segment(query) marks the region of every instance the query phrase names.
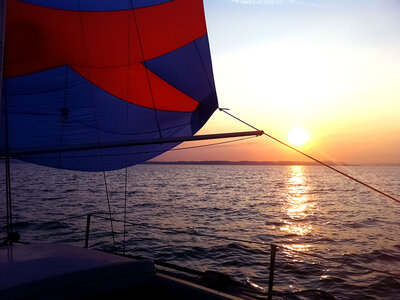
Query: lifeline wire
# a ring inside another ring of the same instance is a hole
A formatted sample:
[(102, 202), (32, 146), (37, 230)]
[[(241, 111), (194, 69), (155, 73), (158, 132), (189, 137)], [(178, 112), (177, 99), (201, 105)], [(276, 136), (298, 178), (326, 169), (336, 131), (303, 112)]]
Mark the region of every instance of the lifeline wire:
[[(400, 200), (364, 182), (360, 180), (329, 165), (303, 152), (291, 146), (272, 136), (264, 132), (263, 131), (263, 135), (264, 135), (291, 149), (324, 166), (360, 184), (365, 186), (370, 189), (374, 190), (375, 192), (379, 193), (384, 196), (399, 203), (400, 203)], [(260, 130), (250, 124), (231, 114), (226, 111), (228, 109), (224, 108), (219, 108), (219, 110), (225, 113), (233, 118), (250, 127), (258, 131)]]
[[(270, 246), (274, 245), (279, 248), (287, 250), (296, 253), (300, 255), (304, 255), (315, 258), (340, 264), (343, 264), (343, 261), (338, 259), (326, 258), (317, 254), (308, 253), (300, 251), (284, 245), (268, 244), (267, 242), (250, 240), (234, 238), (229, 237), (203, 233), (193, 229), (189, 232), (185, 230), (172, 228), (167, 228), (158, 226), (150, 225), (146, 223), (137, 223), (129, 221), (114, 218), (113, 221), (128, 224), (132, 226), (142, 227), (154, 229), (176, 233), (189, 235), (203, 237), (207, 237), (215, 239), (231, 241), (245, 243), (253, 244), (263, 246)], [(375, 272), (390, 275), (396, 277), (399, 275), (391, 272), (390, 272), (369, 267), (367, 267), (352, 263), (347, 263), (347, 265), (354, 267), (363, 269)], [(89, 214), (100, 219), (104, 220), (109, 221), (109, 218), (103, 216), (107, 216), (109, 213), (105, 211), (99, 211)], [(86, 214), (75, 215), (63, 218), (57, 219), (58, 222), (74, 219), (80, 218), (88, 215)], [(263, 250), (260, 251), (264, 252)]]
[[(283, 245), (269, 244), (265, 242), (255, 241), (243, 239), (231, 238), (224, 236), (219, 236), (211, 234), (202, 233), (194, 229), (190, 232), (183, 230), (176, 229), (172, 228), (166, 228), (158, 226), (151, 225), (144, 223), (137, 223), (128, 221), (127, 224), (134, 226), (156, 229), (158, 230), (190, 235), (194, 236), (207, 237), (215, 239), (230, 241), (245, 243), (254, 244), (262, 246), (271, 246), (273, 245), (279, 248), (294, 252), (300, 255), (304, 255), (315, 258), (339, 264), (345, 263), (341, 260), (330, 258), (326, 258), (317, 254), (308, 253), (293, 249), (287, 246)], [(352, 263), (346, 263), (347, 265), (352, 267), (359, 268), (374, 272), (390, 275), (396, 277), (399, 275), (385, 270), (381, 270)], [(105, 213), (93, 213), (92, 215), (97, 217), (101, 219), (108, 220), (106, 217), (102, 217)], [(125, 222), (118, 219), (114, 219), (115, 222)], [(267, 253), (262, 250), (262, 252)]]

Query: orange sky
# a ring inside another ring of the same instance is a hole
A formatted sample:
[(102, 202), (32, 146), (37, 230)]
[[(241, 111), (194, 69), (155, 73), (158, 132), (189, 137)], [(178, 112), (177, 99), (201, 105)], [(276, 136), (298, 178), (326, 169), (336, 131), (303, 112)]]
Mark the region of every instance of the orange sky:
[[(292, 127), (300, 126), (309, 130), (310, 140), (300, 149), (322, 160), (331, 160), (349, 163), (400, 163), (400, 2), (375, 0), (355, 1), (276, 1), (206, 0), (205, 5), (215, 78), (220, 107), (229, 107), (231, 113), (287, 143), (287, 133)], [(155, 160), (252, 160), (257, 161), (308, 160), (264, 137), (251, 140), (193, 150), (170, 151)], [(220, 112), (216, 112), (199, 134), (246, 131), (250, 129)], [(192, 143), (185, 143), (177, 148), (196, 145)]]

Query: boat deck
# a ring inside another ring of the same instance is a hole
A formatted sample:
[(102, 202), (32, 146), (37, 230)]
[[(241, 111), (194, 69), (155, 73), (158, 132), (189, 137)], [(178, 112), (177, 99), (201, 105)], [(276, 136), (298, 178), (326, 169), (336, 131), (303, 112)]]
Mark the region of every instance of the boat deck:
[(111, 296), (119, 298), (123, 296), (131, 298), (164, 299), (241, 299), (219, 292), (182, 280), (169, 276), (157, 273), (153, 261), (149, 260), (138, 261), (112, 254), (60, 244), (32, 244), (0, 247), (0, 299), (105, 299)]

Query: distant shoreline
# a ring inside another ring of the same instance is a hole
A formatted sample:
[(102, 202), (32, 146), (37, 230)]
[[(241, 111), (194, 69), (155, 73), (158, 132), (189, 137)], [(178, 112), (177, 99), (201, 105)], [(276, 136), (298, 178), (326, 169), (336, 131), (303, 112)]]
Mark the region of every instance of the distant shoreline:
[[(147, 165), (223, 165), (233, 165), (264, 166), (323, 166), (313, 161), (263, 161), (147, 161), (147, 162), (139, 163), (143, 165), (149, 164)], [(359, 163), (361, 164), (339, 162), (323, 161), (326, 164), (332, 166), (400, 166), (400, 163)], [(29, 162), (22, 161), (20, 160), (12, 159), (12, 164), (29, 164)], [(4, 159), (0, 159), (0, 165), (6, 161)]]
[[(321, 165), (312, 161), (311, 162), (299, 161), (149, 161), (142, 164), (168, 165), (268, 165), (287, 166), (291, 165), (310, 166), (317, 166)], [(349, 164), (341, 162), (329, 162), (325, 161), (323, 162), (329, 165), (344, 166), (357, 166), (357, 164)]]
[[(244, 165), (277, 166), (291, 166), (295, 165), (302, 166), (323, 166), (313, 161), (308, 162), (306, 161), (148, 161), (141, 164), (166, 165)], [(339, 162), (323, 161), (326, 164), (333, 166), (400, 166), (400, 163), (379, 163), (359, 164)]]

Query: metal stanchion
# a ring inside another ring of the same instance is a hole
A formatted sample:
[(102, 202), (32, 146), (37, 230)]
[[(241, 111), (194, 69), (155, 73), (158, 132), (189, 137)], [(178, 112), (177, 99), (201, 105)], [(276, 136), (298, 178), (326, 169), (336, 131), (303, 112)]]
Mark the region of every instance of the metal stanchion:
[(91, 214), (88, 214), (87, 217), (86, 231), (85, 240), (85, 248), (88, 248), (89, 238), (90, 226), (91, 218)]
[(273, 285), (274, 275), (275, 265), (275, 261), (277, 246), (275, 245), (271, 245), (271, 249), (270, 266), (269, 279), (268, 294), (268, 298), (269, 300), (272, 299)]

